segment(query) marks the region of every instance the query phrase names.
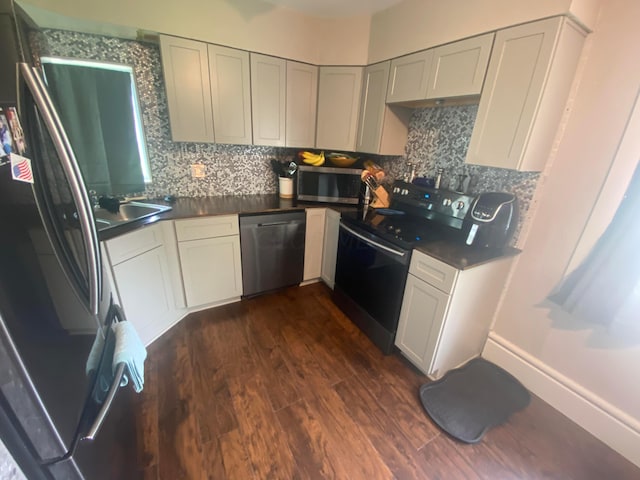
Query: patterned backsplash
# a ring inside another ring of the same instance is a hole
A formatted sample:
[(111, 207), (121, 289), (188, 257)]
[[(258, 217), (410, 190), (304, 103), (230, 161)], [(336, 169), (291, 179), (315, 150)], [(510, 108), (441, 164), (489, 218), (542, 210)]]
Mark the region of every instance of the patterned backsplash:
[[(270, 147), (216, 144), (180, 143), (171, 141), (167, 102), (162, 73), (159, 47), (155, 44), (69, 31), (45, 30), (34, 40), (35, 51), (45, 55), (113, 62), (131, 65), (135, 73), (152, 176), (152, 184), (147, 187), (148, 196), (171, 194), (178, 196), (209, 196), (277, 193), (277, 180), (270, 167), (270, 158), (289, 161), (295, 158), (296, 150)], [(405, 157), (374, 157), (393, 178), (406, 178), (411, 170), (409, 162), (415, 166), (416, 176), (435, 177), (437, 168), (444, 168), (442, 187), (456, 188), (460, 175), (467, 175), (474, 179), (469, 188), (470, 193), (485, 191), (504, 191), (516, 194), (520, 203), (521, 223), (528, 209), (540, 174), (469, 165), (464, 162), (477, 112), (477, 105), (466, 105), (416, 109), (412, 114)], [(191, 178), (190, 164), (202, 163), (206, 170), (206, 178), (196, 179)]]

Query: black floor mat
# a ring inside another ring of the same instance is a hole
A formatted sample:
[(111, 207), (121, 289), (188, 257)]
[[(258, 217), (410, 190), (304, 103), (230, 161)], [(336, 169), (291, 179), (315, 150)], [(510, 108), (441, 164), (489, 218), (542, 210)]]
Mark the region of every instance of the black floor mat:
[(420, 386), (420, 399), (428, 415), (446, 432), (453, 437), (466, 443), (477, 443), (490, 428), (505, 422), (510, 415), (526, 407), (530, 400), (530, 395), (517, 379), (501, 368), (481, 358), (477, 358), (470, 361), (462, 367), (448, 372), (442, 379)]

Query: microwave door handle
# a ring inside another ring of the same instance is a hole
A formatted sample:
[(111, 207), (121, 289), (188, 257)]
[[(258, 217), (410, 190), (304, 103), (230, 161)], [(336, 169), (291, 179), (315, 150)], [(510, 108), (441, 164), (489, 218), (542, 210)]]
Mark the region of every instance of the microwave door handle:
[(20, 70), (27, 86), (30, 90), (51, 137), (65, 174), (75, 203), (78, 209), (78, 218), (83, 235), (86, 240), (85, 251), (88, 272), (89, 294), (89, 310), (94, 315), (98, 314), (102, 286), (101, 281), (101, 263), (98, 237), (88, 196), (76, 161), (68, 139), (44, 84), (36, 70), (25, 63), (20, 63)]
[(406, 252), (402, 252), (386, 246), (372, 240), (366, 237), (352, 229), (341, 223), (339, 227), (344, 229), (344, 230), (357, 237), (368, 244), (374, 247), (403, 258), (406, 254)]

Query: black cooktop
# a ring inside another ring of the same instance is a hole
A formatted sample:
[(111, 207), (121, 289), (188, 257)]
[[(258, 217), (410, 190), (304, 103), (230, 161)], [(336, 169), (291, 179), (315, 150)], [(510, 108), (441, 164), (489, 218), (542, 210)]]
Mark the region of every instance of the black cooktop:
[(466, 236), (464, 232), (464, 219), (475, 197), (450, 191), (421, 187), (403, 182), (397, 182), (393, 185), (391, 206), (387, 209), (367, 209), (349, 213), (343, 213), (342, 218), (346, 224), (361, 228), (393, 244), (406, 249), (414, 248), (419, 243), (439, 240), (458, 241), (463, 242)]
[(378, 213), (376, 209), (372, 209), (365, 211), (343, 213), (341, 217), (344, 223), (353, 227), (358, 227), (387, 241), (395, 245), (405, 249), (410, 249), (415, 247), (418, 243), (433, 240), (438, 240), (444, 238), (446, 233), (440, 228), (421, 218), (405, 214), (390, 215), (386, 213)]

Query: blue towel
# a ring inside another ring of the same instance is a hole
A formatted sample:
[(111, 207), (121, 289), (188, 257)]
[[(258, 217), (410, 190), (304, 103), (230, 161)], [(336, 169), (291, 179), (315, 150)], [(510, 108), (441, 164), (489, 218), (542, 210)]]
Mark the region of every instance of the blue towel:
[(136, 392), (142, 391), (144, 384), (144, 362), (147, 356), (147, 352), (134, 327), (129, 321), (122, 321), (114, 324), (113, 327), (115, 334), (115, 348), (112, 367), (114, 374), (120, 362), (125, 364), (125, 373), (121, 383), (121, 387), (127, 385), (130, 379)]
[(100, 329), (96, 334), (89, 356), (87, 359), (85, 371), (87, 376), (92, 376), (97, 370), (96, 377), (96, 383), (92, 395), (95, 401), (100, 404), (103, 402), (113, 381), (113, 375), (110, 368), (105, 368), (101, 363), (101, 358), (104, 352), (105, 355), (111, 355), (114, 345), (113, 335), (109, 335), (108, 344), (105, 338), (106, 333)]
[(85, 371), (86, 375), (89, 376), (99, 367), (100, 361), (101, 356), (104, 348), (105, 339), (105, 335), (102, 330), (98, 330), (86, 362)]

